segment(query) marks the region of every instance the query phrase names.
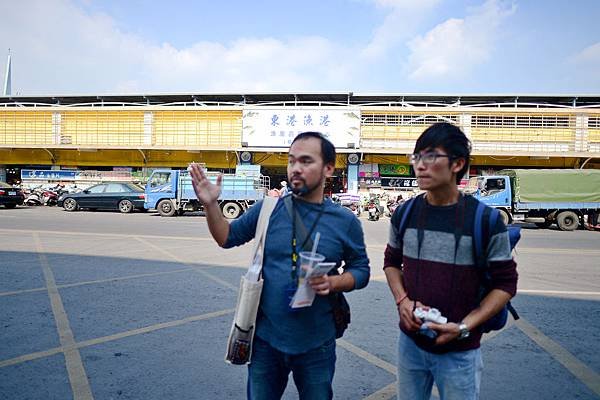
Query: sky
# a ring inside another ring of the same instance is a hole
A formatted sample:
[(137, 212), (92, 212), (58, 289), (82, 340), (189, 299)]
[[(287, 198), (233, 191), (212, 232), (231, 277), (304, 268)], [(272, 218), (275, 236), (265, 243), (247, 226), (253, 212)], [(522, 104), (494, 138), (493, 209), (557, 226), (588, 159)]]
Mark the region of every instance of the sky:
[(163, 1), (129, 0), (0, 0), (0, 72), (3, 80), (9, 47), (12, 60), (12, 95), (31, 95), (187, 93), (332, 92), (378, 93), (487, 94), (600, 94), (600, 0), (357, 0), (249, 1), (179, 0)]

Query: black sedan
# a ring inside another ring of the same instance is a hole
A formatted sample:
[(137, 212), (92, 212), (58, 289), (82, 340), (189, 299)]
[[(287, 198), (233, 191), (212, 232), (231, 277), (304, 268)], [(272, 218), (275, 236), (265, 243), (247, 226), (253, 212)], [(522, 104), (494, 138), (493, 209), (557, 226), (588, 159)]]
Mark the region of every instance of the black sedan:
[(14, 208), (18, 205), (22, 205), (24, 201), (24, 195), (21, 189), (16, 188), (4, 182), (0, 181), (0, 206), (4, 206), (7, 208)]
[(58, 200), (58, 206), (62, 206), (67, 211), (75, 211), (82, 208), (91, 210), (102, 209), (118, 210), (123, 213), (128, 213), (136, 209), (145, 211), (144, 206), (145, 194), (143, 188), (131, 183), (109, 182), (92, 186), (78, 193), (63, 193)]

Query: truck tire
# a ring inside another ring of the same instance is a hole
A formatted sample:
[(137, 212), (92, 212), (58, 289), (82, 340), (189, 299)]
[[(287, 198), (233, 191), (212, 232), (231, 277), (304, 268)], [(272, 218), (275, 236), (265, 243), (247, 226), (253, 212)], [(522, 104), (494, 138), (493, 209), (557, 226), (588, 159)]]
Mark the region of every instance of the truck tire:
[(499, 211), (500, 216), (503, 221), (505, 225), (509, 225), (511, 221), (511, 219), (509, 213), (504, 210), (501, 209), (497, 210)]
[(242, 213), (242, 207), (237, 202), (233, 201), (229, 201), (224, 203), (223, 203), (221, 207), (224, 217), (228, 219), (235, 219), (239, 217)]
[(567, 231), (573, 231), (577, 229), (579, 225), (579, 216), (575, 212), (571, 211), (563, 211), (558, 214), (557, 219), (557, 224), (560, 230)]
[(158, 211), (161, 216), (166, 217), (172, 217), (176, 212), (177, 211), (172, 201), (167, 199), (163, 199), (158, 203), (157, 208)]

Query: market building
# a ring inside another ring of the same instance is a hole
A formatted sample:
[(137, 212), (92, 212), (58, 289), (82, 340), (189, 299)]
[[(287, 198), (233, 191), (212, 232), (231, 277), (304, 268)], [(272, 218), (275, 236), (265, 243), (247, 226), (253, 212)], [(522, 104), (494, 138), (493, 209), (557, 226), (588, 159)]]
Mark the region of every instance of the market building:
[(262, 174), (270, 177), (275, 188), (285, 176), (289, 143), (297, 133), (308, 130), (323, 131), (335, 145), (338, 152), (335, 176), (328, 184), (330, 192), (348, 191), (355, 192), (361, 189), (406, 189), (416, 186), (408, 160), (417, 137), (431, 124), (444, 121), (459, 125), (474, 144), (469, 175), (485, 174), (504, 168), (600, 168), (600, 95), (440, 95), (406, 94), (304, 93), (180, 94), (47, 96), (0, 96), (0, 180), (16, 181), (21, 179), (21, 171), (93, 171), (108, 176), (129, 173), (133, 176), (146, 176), (151, 169), (159, 167), (184, 168), (192, 161), (203, 163), (211, 170), (234, 172), (237, 165), (248, 164), (260, 165)]

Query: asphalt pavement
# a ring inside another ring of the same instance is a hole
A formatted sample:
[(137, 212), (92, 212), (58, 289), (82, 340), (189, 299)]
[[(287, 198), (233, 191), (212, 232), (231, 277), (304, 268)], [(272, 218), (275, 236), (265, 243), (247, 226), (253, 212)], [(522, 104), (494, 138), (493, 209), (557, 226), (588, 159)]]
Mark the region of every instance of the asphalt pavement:
[[(152, 213), (72, 212), (50, 207), (22, 208), (12, 210), (0, 209), (0, 399), (245, 399), (246, 367), (230, 366), (223, 361), (226, 341), (233, 315), (239, 280), (249, 262), (250, 246), (227, 250), (219, 249), (210, 238), (204, 217), (197, 213), (168, 219)], [(516, 255), (520, 277), (519, 292), (513, 303), (523, 318), (510, 322), (504, 330), (486, 336), (482, 345), (484, 368), (481, 391), (481, 399), (600, 399), (600, 232), (543, 230), (526, 225)], [(335, 399), (395, 399), (395, 366), (398, 317), (381, 269), (389, 219), (373, 222), (362, 219), (373, 275), (367, 288), (348, 294), (353, 320), (343, 339), (338, 340), (334, 395)], [(298, 398), (291, 377), (284, 399)]]

